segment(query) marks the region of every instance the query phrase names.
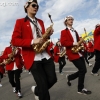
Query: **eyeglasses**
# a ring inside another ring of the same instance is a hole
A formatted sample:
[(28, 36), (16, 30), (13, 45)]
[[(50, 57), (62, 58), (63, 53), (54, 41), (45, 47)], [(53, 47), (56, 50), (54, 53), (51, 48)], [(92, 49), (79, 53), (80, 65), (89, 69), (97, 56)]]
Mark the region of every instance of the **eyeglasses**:
[(35, 4), (32, 4), (32, 6), (33, 8), (37, 8), (38, 10), (39, 6)]

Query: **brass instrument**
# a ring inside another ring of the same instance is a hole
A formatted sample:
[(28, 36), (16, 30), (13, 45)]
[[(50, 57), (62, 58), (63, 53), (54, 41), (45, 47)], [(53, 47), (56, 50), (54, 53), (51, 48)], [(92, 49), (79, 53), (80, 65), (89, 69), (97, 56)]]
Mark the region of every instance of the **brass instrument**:
[[(73, 53), (77, 53), (82, 50), (84, 50), (84, 46), (82, 45), (81, 45), (84, 40), (87, 36), (88, 35), (84, 36), (84, 37), (79, 40), (81, 41), (78, 41), (78, 46), (71, 47), (73, 48), (71, 49)], [(86, 33), (86, 29), (84, 27), (85, 35)]]
[(0, 62), (0, 66), (5, 65), (3, 61), (1, 64)]
[(51, 26), (47, 28), (45, 33), (43, 34), (41, 38), (43, 38), (44, 42), (41, 44), (33, 44), (32, 46), (33, 50), (37, 53), (39, 53), (43, 52), (50, 43), (50, 39), (47, 38), (51, 35), (50, 33), (53, 27), (53, 22), (51, 18), (51, 15), (49, 13), (48, 15), (51, 21), (52, 25), (49, 25)]
[(66, 50), (63, 50), (59, 56), (62, 57), (66, 54)]
[(11, 56), (7, 59), (5, 59), (4, 64), (6, 65), (10, 63), (15, 60), (14, 56), (16, 52), (17, 48), (18, 47), (15, 47), (11, 54)]

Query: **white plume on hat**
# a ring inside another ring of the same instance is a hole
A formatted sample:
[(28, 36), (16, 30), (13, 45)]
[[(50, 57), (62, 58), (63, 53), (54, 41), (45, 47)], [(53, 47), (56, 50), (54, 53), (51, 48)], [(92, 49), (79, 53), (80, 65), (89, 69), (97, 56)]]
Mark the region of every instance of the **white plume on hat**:
[(27, 3), (23, 6), (26, 8), (28, 7), (28, 2), (25, 2)]
[(33, 0), (28, 0), (28, 2), (33, 2)]
[(70, 18), (74, 18), (73, 19), (75, 18), (71, 15), (68, 15), (68, 16), (64, 18), (64, 22)]

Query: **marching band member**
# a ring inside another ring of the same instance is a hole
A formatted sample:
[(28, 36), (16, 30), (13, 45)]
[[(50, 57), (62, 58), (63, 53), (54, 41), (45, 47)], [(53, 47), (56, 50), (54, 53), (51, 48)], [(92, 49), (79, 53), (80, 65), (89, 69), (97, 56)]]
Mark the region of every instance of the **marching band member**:
[(88, 56), (88, 51), (87, 53), (88, 48), (86, 42), (87, 41), (83, 41), (84, 51), (83, 53), (85, 60), (89, 67), (93, 66), (92, 65), (88, 60), (87, 58)]
[(89, 60), (94, 57), (94, 45), (93, 40), (89, 40), (88, 45), (87, 43), (88, 53), (91, 55), (88, 57), (88, 61)]
[(60, 42), (59, 40), (56, 44), (56, 45), (54, 49), (54, 59), (57, 64), (59, 61), (59, 72), (62, 76), (63, 75), (62, 70), (63, 68), (66, 64), (65, 58), (65, 54), (61, 56), (62, 52), (66, 49), (63, 47), (62, 47)]
[(99, 47), (100, 41), (100, 25), (98, 24), (97, 23), (94, 33), (94, 43), (95, 57), (95, 63), (93, 68), (91, 74), (95, 76), (96, 76), (100, 75), (97, 73), (100, 68), (100, 45)]
[[(37, 53), (33, 50), (32, 45), (38, 44), (42, 44), (44, 40), (43, 40), (42, 36), (45, 32), (44, 24), (42, 20), (35, 17), (37, 12), (39, 8), (39, 6), (37, 0), (28, 0), (24, 7), (25, 11), (27, 14), (28, 15), (24, 18), (20, 19), (19, 18), (16, 22), (14, 30), (12, 37), (13, 45), (22, 47), (22, 53), (25, 64), (26, 69), (30, 70), (35, 80), (37, 86), (32, 86), (32, 91), (34, 94), (36, 100), (50, 100), (50, 97), (49, 90), (57, 81), (57, 79), (55, 71), (55, 66), (53, 60), (50, 56), (50, 49), (49, 51), (48, 46), (43, 52), (39, 53)], [(53, 28), (50, 33), (51, 35), (53, 32)]]
[[(18, 97), (21, 98), (22, 98), (21, 89), (20, 80), (20, 76), (23, 65), (21, 54), (21, 52), (20, 48), (18, 48), (14, 46), (13, 46), (11, 42), (10, 41), (10, 46), (5, 48), (4, 52), (2, 56), (5, 60), (4, 63), (6, 66), (6, 70), (8, 71), (8, 75), (9, 81), (11, 85), (13, 88), (13, 92), (16, 93), (17, 93)], [(12, 59), (9, 63), (8, 61), (9, 58), (13, 58)], [(13, 54), (12, 55), (13, 50), (15, 50), (15, 53)], [(15, 49), (16, 48), (16, 51)]]
[(3, 77), (3, 75), (5, 72), (3, 61), (3, 59), (1, 55), (0, 57), (0, 87), (2, 87), (1, 80)]
[(52, 59), (54, 60), (54, 48), (55, 46), (51, 40), (51, 42), (49, 47)]
[(61, 33), (61, 39), (60, 39), (62, 46), (66, 47), (67, 54), (68, 58), (75, 66), (78, 70), (76, 73), (69, 75), (65, 76), (67, 77), (67, 83), (70, 87), (71, 85), (71, 81), (77, 78), (78, 78), (78, 92), (76, 93), (82, 94), (86, 94), (84, 95), (91, 94), (91, 91), (88, 91), (88, 90), (84, 88), (84, 83), (85, 75), (87, 71), (85, 63), (83, 56), (81, 52), (75, 53), (72, 52), (72, 47), (76, 46), (77, 48), (79, 45), (78, 46), (79, 36), (77, 32), (76, 32), (72, 26), (73, 24), (74, 19), (73, 16), (70, 15), (66, 17), (64, 23), (66, 27), (66, 29), (62, 30)]

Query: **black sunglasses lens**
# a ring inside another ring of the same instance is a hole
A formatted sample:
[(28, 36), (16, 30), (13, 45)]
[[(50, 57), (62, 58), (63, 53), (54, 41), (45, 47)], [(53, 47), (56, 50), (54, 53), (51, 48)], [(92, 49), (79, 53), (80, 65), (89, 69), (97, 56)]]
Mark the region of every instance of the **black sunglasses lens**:
[(37, 7), (38, 9), (38, 5), (34, 4), (32, 6), (33, 8)]

